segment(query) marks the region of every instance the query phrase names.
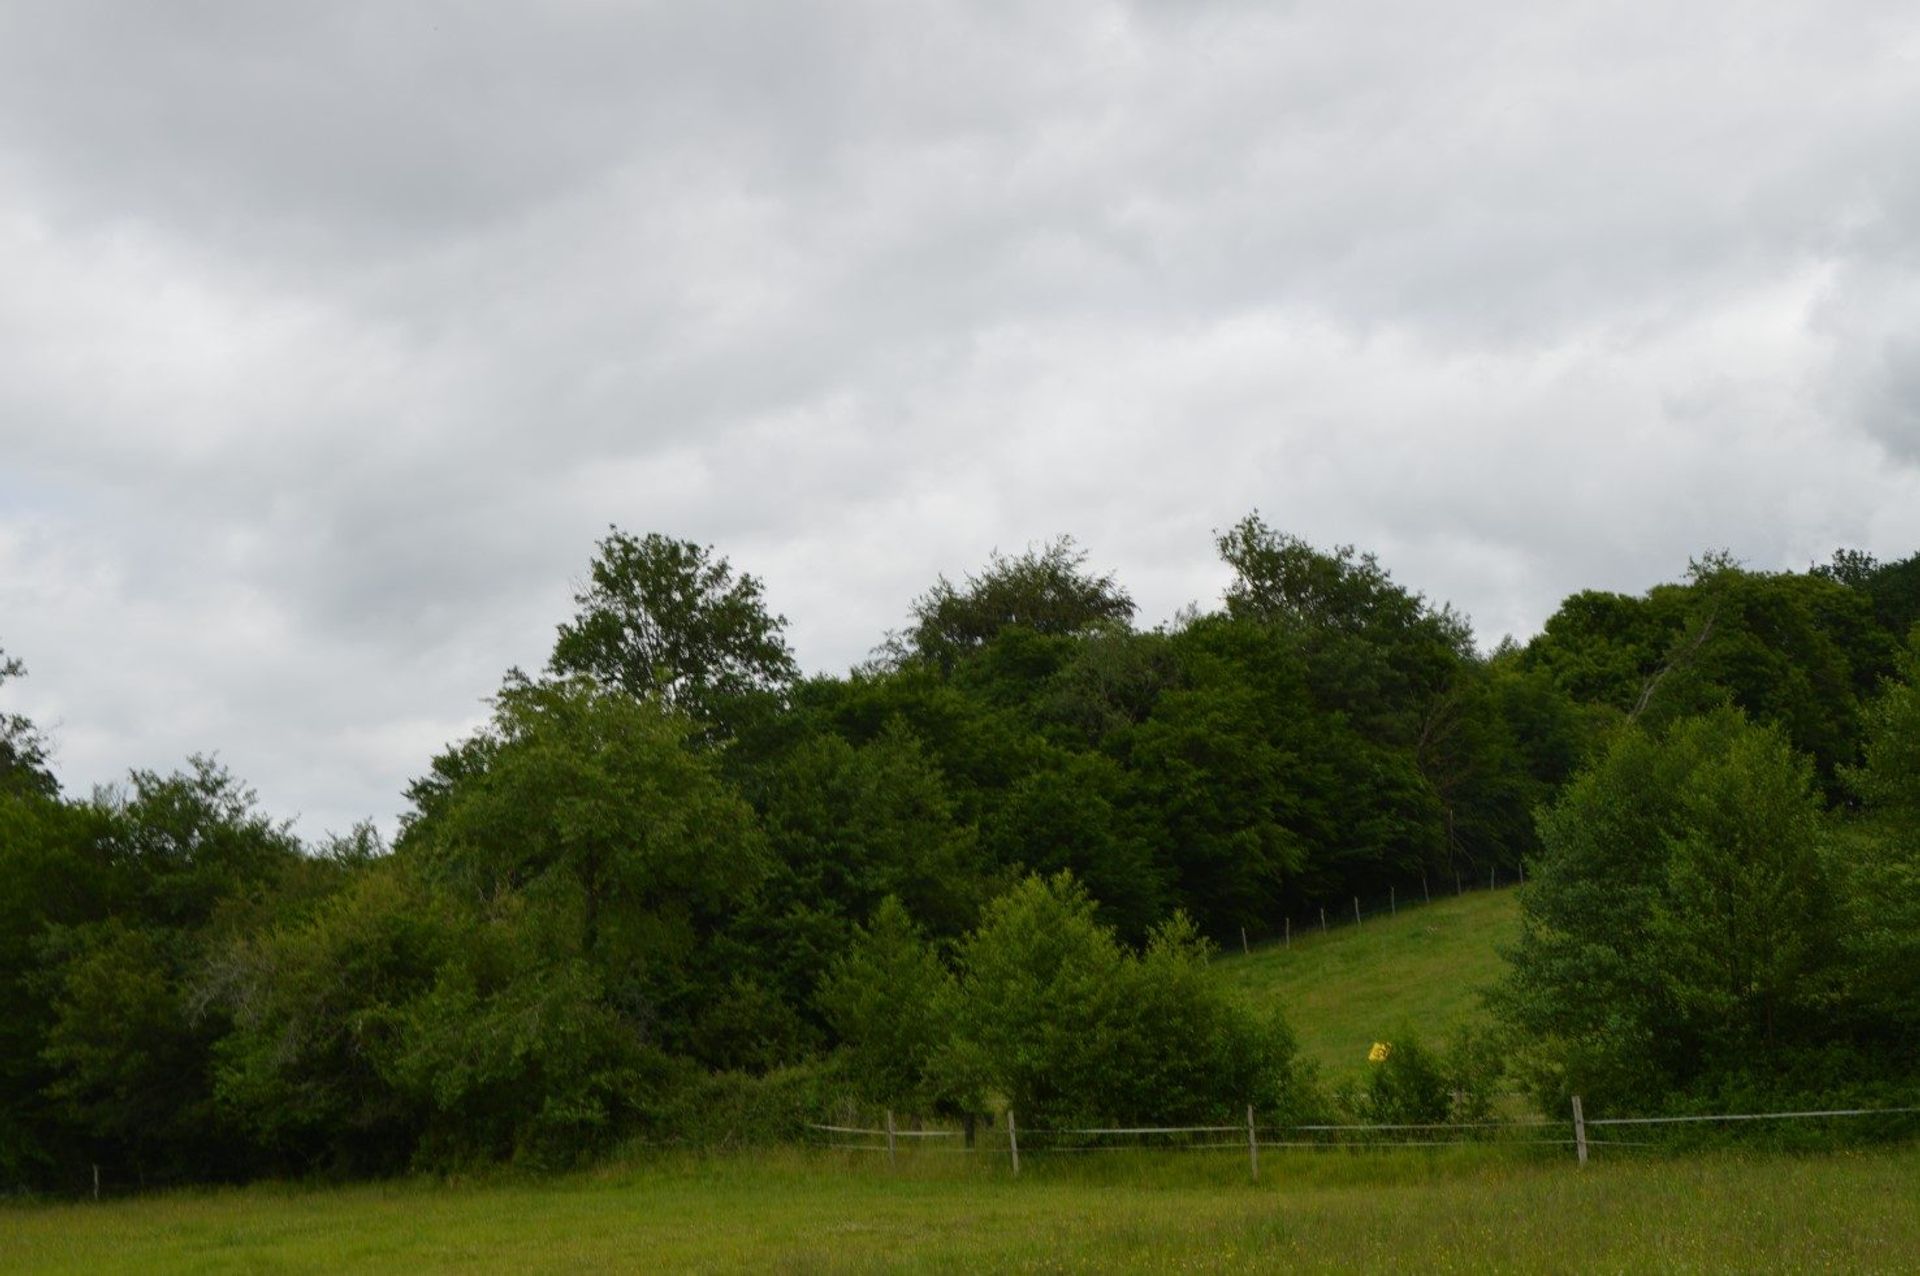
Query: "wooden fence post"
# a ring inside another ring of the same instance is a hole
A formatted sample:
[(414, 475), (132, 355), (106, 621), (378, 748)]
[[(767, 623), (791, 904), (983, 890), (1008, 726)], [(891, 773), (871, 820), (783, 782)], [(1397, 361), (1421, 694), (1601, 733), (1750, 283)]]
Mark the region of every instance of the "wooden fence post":
[(1290, 933), (1291, 929), (1290, 916), (1285, 919), (1285, 947), (1290, 950)]
[(1356, 895), (1353, 900), (1355, 920), (1357, 927), (1361, 922), (1361, 914), (1359, 901)]
[(1013, 1109), (1009, 1108), (1007, 1112), (1007, 1117), (1012, 1173), (1017, 1176), (1020, 1170), (1017, 1136), (1017, 1128)]
[(1324, 905), (1319, 910), (1321, 926), (1323, 933), (1327, 930), (1327, 926), (1326, 915)]
[(1250, 1169), (1252, 1181), (1257, 1183), (1259, 1174), (1258, 1145), (1253, 1105), (1249, 1104), (1247, 1108), (1247, 1125), (1250, 1162)]
[(890, 1169), (896, 1166), (896, 1129), (893, 1111), (889, 1108), (886, 1112), (886, 1129), (888, 1162)]
[(1423, 871), (1422, 876), (1423, 898), (1425, 902), (1430, 903), (1431, 899), (1427, 872)]
[(1240, 930), (1243, 948), (1243, 955), (1250, 954), (1246, 930), (1243, 925)]
[(1390, 884), (1390, 915), (1397, 916), (1397, 887)]
[(1497, 866), (1490, 866), (1489, 875), (1489, 890), (1494, 889), (1496, 885), (1496, 880)]
[(93, 1199), (97, 1202), (100, 1196), (100, 1183), (99, 1168), (96, 1162), (92, 1166), (92, 1187)]
[(1572, 1098), (1572, 1108), (1576, 1148), (1578, 1166), (1585, 1167), (1588, 1157), (1588, 1149), (1587, 1136), (1581, 1097), (1575, 1094)]

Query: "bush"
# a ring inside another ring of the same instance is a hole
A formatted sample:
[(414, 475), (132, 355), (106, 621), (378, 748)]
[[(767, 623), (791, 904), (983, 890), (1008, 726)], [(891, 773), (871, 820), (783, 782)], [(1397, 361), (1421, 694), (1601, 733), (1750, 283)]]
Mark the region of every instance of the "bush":
[(959, 1031), (993, 1089), (1027, 1120), (1056, 1123), (1146, 1120), (1184, 1122), (1241, 1118), (1249, 1102), (1270, 1115), (1291, 1113), (1300, 1101), (1292, 1037), (1278, 1017), (1261, 1020), (1207, 977), (1208, 946), (1183, 914), (1154, 930), (1145, 953), (1137, 957), (1120, 948), (1111, 929), (1098, 923), (1090, 897), (1067, 873), (1047, 880), (1032, 876), (988, 907), (984, 923), (962, 944)]

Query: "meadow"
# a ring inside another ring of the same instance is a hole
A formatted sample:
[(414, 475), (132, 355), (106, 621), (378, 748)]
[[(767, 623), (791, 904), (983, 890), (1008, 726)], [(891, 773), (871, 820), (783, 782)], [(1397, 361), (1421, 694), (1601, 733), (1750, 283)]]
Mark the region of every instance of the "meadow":
[[(1508, 1145), (1372, 1150), (1262, 1149), (1260, 1181), (1250, 1184), (1244, 1151), (1127, 1151), (1075, 1158), (1027, 1147), (1016, 1179), (997, 1130), (972, 1157), (911, 1147), (891, 1169), (880, 1155), (803, 1148), (747, 1149), (711, 1154), (638, 1148), (594, 1170), (544, 1177), (499, 1170), (468, 1178), (412, 1178), (347, 1186), (269, 1184), (80, 1202), (0, 1205), (0, 1269), (9, 1272), (513, 1272), (621, 1270), (839, 1272), (886, 1271), (1221, 1271), (1284, 1267), (1293, 1271), (1911, 1271), (1920, 1252), (1920, 1146), (1809, 1154), (1604, 1148), (1581, 1170), (1567, 1148)], [(1502, 890), (1455, 898), (1215, 962), (1215, 975), (1254, 1001), (1278, 1000), (1296, 1024), (1302, 1049), (1337, 1083), (1359, 1073), (1368, 1043), (1402, 1023), (1435, 1038), (1481, 1015), (1475, 991), (1498, 971), (1494, 945), (1517, 925), (1516, 894)]]
[(1485, 1019), (1479, 992), (1499, 976), (1503, 965), (1497, 949), (1518, 933), (1518, 891), (1504, 888), (1439, 898), (1327, 931), (1297, 926), (1289, 946), (1269, 942), (1249, 954), (1225, 953), (1214, 964), (1215, 977), (1256, 1004), (1281, 1006), (1296, 1034), (1301, 1056), (1316, 1063), (1329, 1081), (1343, 1084), (1364, 1074), (1369, 1045), (1411, 1025), (1430, 1044), (1441, 1044), (1456, 1027)]
[(1257, 1186), (1235, 1155), (1124, 1154), (1091, 1164), (1033, 1157), (1017, 1180), (995, 1159), (908, 1157), (892, 1172), (876, 1160), (801, 1150), (704, 1156), (672, 1153), (565, 1177), (457, 1182), (420, 1180), (320, 1189), (265, 1185), (94, 1203), (0, 1207), (0, 1268), (10, 1272), (539, 1272), (615, 1270), (843, 1272), (881, 1271), (1288, 1270), (1554, 1271), (1911, 1270), (1920, 1248), (1920, 1150), (1905, 1148), (1803, 1157), (1618, 1157), (1577, 1170), (1567, 1158), (1484, 1148), (1412, 1153), (1268, 1153)]

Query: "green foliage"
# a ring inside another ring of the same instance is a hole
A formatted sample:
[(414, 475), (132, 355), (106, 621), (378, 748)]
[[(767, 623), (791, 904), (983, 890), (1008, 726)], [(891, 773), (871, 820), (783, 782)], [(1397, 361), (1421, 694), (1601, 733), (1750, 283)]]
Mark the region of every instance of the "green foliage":
[(981, 834), (992, 862), (1006, 869), (1051, 875), (1066, 871), (1085, 884), (1098, 905), (1099, 916), (1131, 941), (1143, 939), (1152, 924), (1167, 913), (1169, 867), (1155, 856), (1151, 838), (1141, 826), (1132, 778), (1120, 764), (1101, 752), (1049, 752), (1047, 762), (1007, 787)]
[(1410, 1029), (1401, 1028), (1376, 1045), (1361, 1098), (1360, 1114), (1367, 1122), (1383, 1124), (1426, 1124), (1446, 1122), (1452, 1109), (1451, 1088), (1443, 1060), (1427, 1049)]
[(484, 749), (469, 751), (484, 759), (407, 824), (397, 853), (477, 910), (512, 895), (542, 914), (563, 952), (577, 954), (603, 972), (611, 995), (632, 1006), (664, 1045), (683, 1046), (684, 1021), (661, 1012), (694, 1004), (713, 987), (687, 968), (699, 945), (744, 904), (768, 867), (755, 813), (720, 781), (709, 756), (684, 748), (689, 726), (654, 703), (575, 680), (538, 683), (512, 679), (497, 698)]
[(1025, 1117), (1042, 1122), (1162, 1119), (1174, 1121), (1216, 1119), (1242, 1111), (1249, 1101), (1265, 1112), (1288, 1112), (1296, 1104), (1290, 1035), (1278, 1019), (1260, 1022), (1206, 976), (1207, 946), (1187, 920), (1178, 916), (1156, 929), (1143, 955), (1128, 954), (1096, 919), (1091, 899), (1069, 876), (1030, 877), (989, 906), (981, 926), (962, 943), (959, 1035), (972, 1046), (992, 1088)]
[(1544, 670), (1576, 700), (1599, 705), (1655, 727), (1725, 705), (1736, 706), (1755, 720), (1779, 726), (1795, 748), (1812, 756), (1826, 792), (1835, 794), (1837, 770), (1855, 759), (1861, 737), (1860, 704), (1893, 663), (1893, 637), (1876, 623), (1870, 597), (1829, 576), (1744, 571), (1723, 555), (1696, 562), (1687, 584), (1657, 586), (1642, 598), (1584, 592), (1568, 599), (1526, 651), (1529, 667)]
[(724, 725), (743, 701), (759, 694), (785, 691), (799, 673), (783, 637), (785, 619), (766, 611), (761, 581), (745, 573), (736, 578), (728, 561), (709, 548), (652, 533), (638, 539), (613, 527), (598, 545), (587, 586), (576, 593), (577, 616), (560, 626), (550, 665), (556, 675), (584, 674), (637, 696), (649, 695), (708, 724)]
[(402, 866), (389, 861), (370, 865), (304, 918), (236, 939), (209, 970), (208, 989), (232, 1020), (233, 1028), (216, 1046), (217, 1097), (229, 1117), (245, 1128), (276, 1164), (298, 1171), (390, 1172), (406, 1167), (426, 1122), (426, 1106), (411, 1102), (389, 1079), (400, 1041), (398, 1009), (430, 989), (442, 964), (454, 956), (465, 931), (457, 915)]
[(1844, 867), (1847, 884), (1843, 933), (1850, 955), (1848, 985), (1857, 1000), (1856, 1039), (1882, 1042), (1895, 1053), (1920, 1050), (1920, 1003), (1912, 993), (1920, 984), (1920, 631), (1916, 631), (1902, 664), (1902, 679), (1890, 680), (1866, 712), (1867, 729), (1863, 765), (1846, 773), (1847, 784), (1863, 805), (1861, 816), (1846, 832)]
[[(574, 1160), (627, 1142), (779, 1138), (849, 1102), (968, 1118), (1004, 1100), (1029, 1121), (1236, 1120), (1249, 1101), (1272, 1123), (1318, 1104), (1285, 1025), (1253, 1015), (1208, 968), (1208, 936), (1273, 935), (1283, 918), (1527, 861), (1532, 875), (1514, 969), (1497, 996), (1507, 1036), (1472, 1031), (1436, 1054), (1401, 1032), (1359, 1107), (1376, 1118), (1484, 1115), (1507, 1061), (1543, 1100), (1579, 1088), (1595, 1107), (1854, 1088), (1899, 1094), (1920, 1038), (1919, 650), (1895, 659), (1919, 558), (1887, 566), (1850, 554), (1809, 575), (1746, 572), (1722, 554), (1642, 596), (1575, 594), (1531, 644), (1478, 653), (1464, 619), (1399, 585), (1370, 554), (1315, 548), (1253, 515), (1216, 538), (1233, 576), (1222, 611), (1137, 633), (1130, 596), (1064, 537), (923, 595), (891, 655), (845, 677), (801, 680), (759, 582), (697, 544), (609, 531), (541, 681), (510, 672), (483, 729), (431, 760), (390, 857), (369, 825), (305, 851), (229, 774), (205, 758), (78, 803), (60, 798), (32, 723), (0, 716), (0, 1186), (74, 1183), (90, 1164), (150, 1181)], [(1388, 1002), (1469, 1015), (1455, 964), (1423, 953), (1325, 1035), (1342, 1066)], [(1307, 976), (1283, 1000), (1308, 1007), (1339, 979)], [(0, 652), (0, 685), (22, 672)]]
[[(46, 739), (28, 718), (17, 714), (0, 713), (0, 792), (26, 793), (49, 797), (57, 794), (58, 786), (48, 768), (48, 749)], [(0, 650), (0, 686), (25, 675), (23, 663)]]
[(617, 1141), (671, 1072), (667, 1059), (648, 1046), (607, 1000), (599, 972), (582, 960), (552, 960), (519, 928), (499, 927), (483, 932), (462, 959), (442, 967), (432, 988), (399, 1011), (398, 1047), (386, 1068), (395, 1086), (428, 1114), (416, 1161), (431, 1165), (458, 1165), (508, 1157), (538, 1167), (569, 1163)]
[(1696, 1084), (1735, 1065), (1759, 1064), (1794, 1043), (1819, 1040), (1828, 1029), (1839, 952), (1839, 913), (1831, 858), (1825, 853), (1810, 770), (1775, 728), (1753, 725), (1734, 710), (1679, 722), (1663, 735), (1627, 730), (1542, 819), (1543, 851), (1523, 900), (1523, 928), (1498, 1000), (1523, 1056), (1523, 1070), (1541, 1101), (1556, 1111), (1566, 1092), (1581, 1092), (1596, 1104), (1639, 1102)]
[(1881, 563), (1870, 554), (1855, 550), (1842, 549), (1835, 552), (1829, 564), (1812, 568), (1812, 574), (1825, 577), (1864, 593), (1870, 601), (1875, 619), (1883, 630), (1896, 639), (1904, 639), (1920, 619), (1920, 552), (1891, 563)]
[(955, 1106), (966, 1112), (978, 1110), (978, 1096), (942, 1094), (942, 1055), (950, 1050), (957, 1004), (955, 981), (896, 898), (888, 896), (878, 907), (869, 926), (857, 932), (848, 948), (833, 962), (818, 999), (834, 1032), (845, 1042), (845, 1067), (858, 1095), (872, 1104), (905, 1112), (931, 1112)]
[(931, 590), (912, 603), (913, 625), (907, 636), (905, 653), (949, 672), (960, 658), (979, 648), (1008, 628), (1019, 627), (1044, 635), (1068, 635), (1084, 632), (1104, 623), (1125, 624), (1135, 612), (1132, 599), (1110, 574), (1094, 575), (1086, 569), (1087, 554), (1067, 535), (1011, 558), (994, 551), (986, 570), (957, 587), (941, 575)]
[(0, 1124), (0, 1167), (25, 1180), (70, 1174), (75, 1164), (106, 1162), (157, 1180), (244, 1173), (249, 1152), (214, 1104), (212, 1052), (227, 1023), (202, 992), (205, 964), (226, 939), (257, 923), (301, 864), (293, 838), (254, 809), (253, 795), (216, 764), (196, 757), (187, 771), (167, 776), (136, 771), (127, 789), (108, 791), (90, 804), (68, 804), (35, 795), (0, 795), (0, 907), (6, 911), (8, 959), (0, 984), (6, 1012), (4, 1068), (16, 1090)]

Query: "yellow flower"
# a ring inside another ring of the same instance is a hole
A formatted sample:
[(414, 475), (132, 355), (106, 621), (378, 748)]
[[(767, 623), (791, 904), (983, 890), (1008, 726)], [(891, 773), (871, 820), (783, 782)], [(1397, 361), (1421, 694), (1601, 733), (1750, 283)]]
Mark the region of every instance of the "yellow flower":
[(1385, 1062), (1391, 1054), (1392, 1046), (1388, 1043), (1375, 1041), (1368, 1053), (1368, 1059), (1370, 1063), (1379, 1064)]

